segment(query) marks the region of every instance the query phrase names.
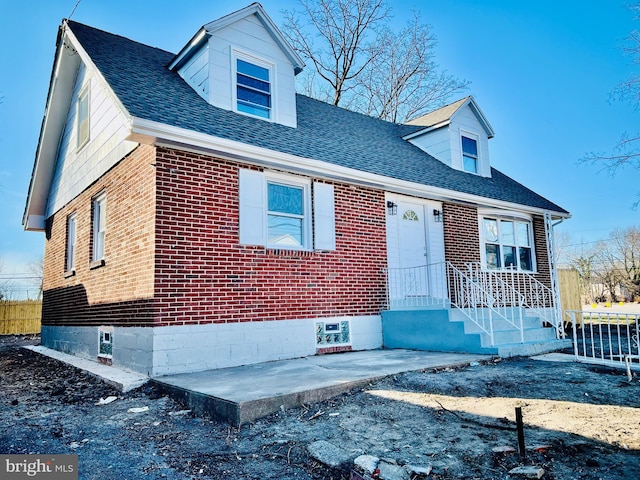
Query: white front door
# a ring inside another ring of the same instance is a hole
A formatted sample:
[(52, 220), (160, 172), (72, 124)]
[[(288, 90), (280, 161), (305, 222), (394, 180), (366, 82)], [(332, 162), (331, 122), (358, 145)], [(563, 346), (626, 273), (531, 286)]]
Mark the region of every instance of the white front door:
[(425, 228), (424, 209), (423, 205), (406, 202), (398, 202), (398, 229), (399, 251), (399, 267), (402, 268), (423, 266), (427, 264), (426, 232)]
[(429, 291), (427, 268), (427, 251), (424, 209), (423, 204), (400, 201), (398, 205), (398, 219), (399, 275), (404, 298), (417, 300), (426, 297)]
[(387, 240), (389, 273), (388, 278), (389, 296), (391, 308), (417, 308), (433, 304), (440, 304), (447, 298), (446, 277), (444, 266), (444, 236), (442, 218), (442, 203), (431, 200), (416, 199), (397, 195), (390, 196), (385, 199), (398, 205), (395, 214), (387, 213)]

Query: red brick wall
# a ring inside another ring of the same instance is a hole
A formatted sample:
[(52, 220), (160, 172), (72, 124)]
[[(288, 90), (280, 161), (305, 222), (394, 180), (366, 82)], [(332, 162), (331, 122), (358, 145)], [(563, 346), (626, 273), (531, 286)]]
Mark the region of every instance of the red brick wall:
[(459, 269), (463, 269), (467, 262), (481, 262), (480, 251), (480, 246), (478, 220), (478, 212), (476, 207), (459, 204), (447, 203), (443, 203), (443, 221), (445, 253), (445, 259), (450, 262)]
[[(47, 325), (99, 325), (104, 324), (127, 325), (148, 325), (153, 323), (153, 284), (155, 188), (155, 173), (154, 168), (155, 148), (147, 146), (140, 146), (97, 181), (48, 220), (45, 248), (43, 310), (42, 324)], [(91, 247), (92, 199), (103, 191), (106, 197), (105, 265), (91, 269)], [(77, 227), (75, 263), (75, 275), (65, 275), (65, 264), (67, 216), (73, 213), (77, 215)]]
[(385, 298), (385, 280), (382, 270), (386, 265), (385, 205), (383, 192), (335, 183), (336, 233), (337, 250), (330, 252), (305, 252), (267, 249), (263, 247), (239, 245), (238, 163), (175, 150), (158, 149), (157, 162), (156, 276), (157, 325), (282, 320), (347, 315), (380, 314)]

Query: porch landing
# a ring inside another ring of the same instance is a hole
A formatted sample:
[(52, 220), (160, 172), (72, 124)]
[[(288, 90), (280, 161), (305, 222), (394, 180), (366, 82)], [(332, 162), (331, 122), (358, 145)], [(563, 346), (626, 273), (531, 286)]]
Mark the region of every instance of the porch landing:
[(316, 356), (199, 372), (158, 377), (150, 381), (174, 398), (183, 402), (197, 414), (203, 414), (228, 421), (235, 425), (247, 423), (282, 409), (325, 400), (384, 377), (404, 372), (463, 365), (490, 359), (487, 355), (452, 353), (440, 353), (399, 349), (387, 350), (383, 349)]

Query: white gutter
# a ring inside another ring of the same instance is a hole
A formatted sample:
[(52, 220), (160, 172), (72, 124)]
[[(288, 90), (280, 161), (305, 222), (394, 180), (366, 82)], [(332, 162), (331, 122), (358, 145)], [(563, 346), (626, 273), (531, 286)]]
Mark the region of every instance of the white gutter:
[[(275, 151), (243, 143), (139, 118), (131, 117), (131, 135), (126, 139), (140, 143), (172, 148), (178, 148), (196, 153), (208, 153), (227, 159), (270, 168), (276, 168), (327, 179), (341, 181), (384, 190), (390, 192), (438, 200), (452, 201), (512, 210), (516, 210), (533, 214), (543, 214), (545, 209), (518, 204), (421, 184), (362, 171), (325, 162)], [(562, 212), (553, 212), (556, 217), (569, 218), (569, 214)]]

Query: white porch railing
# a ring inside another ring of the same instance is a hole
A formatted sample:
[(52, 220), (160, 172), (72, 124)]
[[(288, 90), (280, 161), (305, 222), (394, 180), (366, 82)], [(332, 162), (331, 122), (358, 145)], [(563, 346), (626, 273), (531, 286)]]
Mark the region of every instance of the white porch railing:
[(386, 269), (387, 280), (387, 305), (390, 310), (440, 307), (445, 308), (449, 304), (457, 309), (490, 337), (491, 345), (494, 345), (494, 322), (499, 319), (509, 324), (520, 332), (520, 341), (524, 343), (524, 309), (532, 311), (543, 321), (555, 327), (557, 338), (563, 338), (562, 319), (555, 314), (557, 302), (552, 290), (528, 274), (517, 272), (496, 272), (484, 270), (477, 264), (467, 264), (467, 271), (462, 271), (449, 262), (445, 262), (415, 267)]
[(640, 322), (640, 314), (630, 314), (610, 312), (594, 312), (568, 311), (571, 318), (574, 352), (577, 361), (599, 364), (619, 368), (640, 369), (640, 348), (639, 344)]
[(448, 295), (445, 264), (441, 263), (413, 267), (384, 269), (387, 275), (387, 304), (389, 309), (411, 309), (440, 307), (445, 309), (448, 299)]
[(477, 279), (482, 284), (484, 289), (496, 299), (499, 305), (508, 305), (519, 310), (521, 317), (523, 309), (529, 310), (546, 323), (554, 327), (558, 339), (565, 337), (561, 311), (559, 301), (551, 288), (542, 283), (530, 274), (513, 270), (499, 271), (483, 269), (480, 263), (468, 263), (470, 278)]

